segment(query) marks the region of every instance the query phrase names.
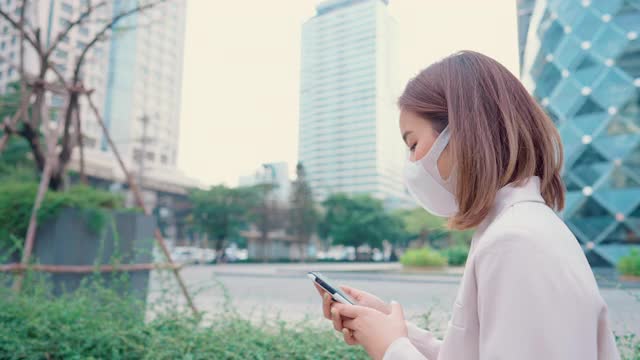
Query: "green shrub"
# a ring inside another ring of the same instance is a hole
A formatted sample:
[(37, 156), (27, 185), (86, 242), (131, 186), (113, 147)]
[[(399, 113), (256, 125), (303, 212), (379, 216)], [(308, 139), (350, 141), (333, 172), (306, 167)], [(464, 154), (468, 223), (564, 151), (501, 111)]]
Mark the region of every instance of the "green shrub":
[[(248, 321), (233, 310), (231, 299), (226, 296), (226, 304), (212, 316), (213, 322), (207, 323), (176, 306), (173, 292), (160, 296), (156, 302), (146, 305), (134, 297), (122, 296), (106, 287), (99, 281), (87, 281), (75, 292), (57, 297), (51, 295), (47, 282), (38, 280), (33, 273), (27, 273), (23, 290), (19, 295), (0, 285), (0, 359), (7, 359), (177, 359), (210, 360), (223, 359), (262, 360), (279, 359), (320, 360), (339, 359), (364, 360), (369, 358), (360, 347), (347, 346), (329, 326), (320, 328), (307, 322), (289, 323), (279, 320)], [(640, 340), (635, 334), (615, 335), (623, 360), (640, 360)], [(149, 309), (165, 309), (145, 323), (140, 317)], [(7, 278), (0, 276), (0, 284), (6, 283)], [(430, 312), (424, 318), (429, 320)]]
[(448, 260), (448, 264), (454, 266), (461, 266), (465, 264), (468, 256), (469, 250), (468, 246), (461, 245), (457, 245), (459, 246), (454, 246), (446, 249), (442, 252), (444, 256), (446, 256)]
[(622, 257), (619, 261), (617, 265), (618, 270), (621, 274), (625, 275), (640, 276), (640, 252), (636, 249), (632, 249), (628, 255)]
[(288, 324), (280, 320), (265, 320), (253, 323), (232, 310), (223, 308), (220, 313), (212, 314), (213, 323), (207, 324), (185, 311), (180, 311), (168, 297), (148, 306), (167, 309), (146, 323), (139, 318), (146, 310), (142, 302), (118, 295), (98, 284), (85, 285), (75, 292), (56, 298), (42, 288), (31, 289), (17, 295), (7, 288), (0, 286), (0, 359), (205, 359), (209, 360), (222, 359), (369, 359), (361, 348), (347, 346), (329, 326), (322, 328), (310, 325), (307, 321)]
[(447, 258), (438, 252), (428, 247), (417, 249), (410, 249), (405, 252), (402, 256), (400, 260), (401, 264), (406, 266), (421, 267), (442, 267), (447, 265)]
[[(105, 218), (103, 213), (104, 209), (117, 209), (122, 207), (122, 198), (106, 191), (94, 189), (86, 186), (75, 186), (64, 192), (48, 191), (38, 213), (38, 220), (40, 224), (53, 217), (61, 210), (65, 208), (75, 208), (81, 210), (86, 216), (90, 228), (98, 230), (104, 223)], [(1, 182), (0, 187), (0, 247), (6, 247), (8, 239), (12, 237), (23, 238), (26, 233), (33, 205), (37, 192), (38, 184), (31, 182)]]

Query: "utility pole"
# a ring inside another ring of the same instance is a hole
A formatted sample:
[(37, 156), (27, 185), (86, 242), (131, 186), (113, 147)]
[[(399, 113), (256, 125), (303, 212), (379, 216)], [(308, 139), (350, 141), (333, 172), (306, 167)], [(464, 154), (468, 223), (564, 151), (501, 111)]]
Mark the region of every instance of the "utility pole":
[(141, 155), (138, 160), (138, 177), (137, 181), (141, 189), (143, 188), (143, 179), (145, 168), (145, 160), (147, 152), (147, 145), (153, 142), (152, 138), (148, 137), (148, 133), (149, 117), (145, 114), (139, 119), (142, 124), (142, 136), (138, 140), (140, 147)]

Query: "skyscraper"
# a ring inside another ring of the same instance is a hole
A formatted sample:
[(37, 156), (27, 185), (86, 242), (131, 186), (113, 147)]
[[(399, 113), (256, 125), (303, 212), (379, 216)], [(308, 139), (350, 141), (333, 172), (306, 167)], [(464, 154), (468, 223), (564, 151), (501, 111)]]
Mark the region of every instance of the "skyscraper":
[(395, 104), (397, 90), (394, 42), (397, 24), (389, 14), (386, 0), (331, 0), (320, 3), (316, 8), (316, 15), (303, 24), (299, 143), (298, 155), (306, 170), (315, 198), (322, 199), (331, 193), (342, 192), (353, 194), (366, 193), (384, 200), (391, 207), (406, 202), (407, 196), (402, 183), (403, 148), (399, 134)]
[[(86, 10), (89, 3), (85, 0), (65, 0), (63, 1), (29, 1), (25, 13), (25, 20), (34, 27), (40, 28), (43, 43), (46, 47), (56, 40), (57, 35)], [(104, 25), (100, 20), (109, 18), (112, 10), (110, 1), (94, 10), (88, 19), (65, 36), (49, 59), (55, 68), (68, 79), (72, 78), (76, 59), (88, 43)], [(109, 42), (98, 42), (87, 54), (81, 73), (86, 87), (94, 90), (92, 98), (99, 110), (103, 111), (109, 54)], [(19, 61), (20, 35), (5, 19), (0, 18), (0, 93), (5, 92), (9, 84), (20, 80), (17, 68)], [(89, 150), (98, 148), (102, 137), (102, 132), (93, 113), (82, 97), (80, 103), (84, 145)], [(65, 99), (59, 95), (52, 95), (50, 100), (52, 126), (56, 126), (63, 115), (61, 111), (65, 104)], [(25, 45), (25, 72), (34, 73), (39, 70), (35, 50), (29, 45)], [(19, 19), (21, 1), (13, 0), (0, 0), (0, 7), (15, 19)]]
[[(105, 103), (105, 120), (113, 136), (118, 142), (122, 152), (147, 167), (175, 167), (177, 160), (184, 41), (186, 1), (170, 1), (125, 19), (120, 25), (128, 30), (116, 35), (111, 39), (107, 88)], [(137, 5), (137, 1), (115, 0), (113, 4), (113, 13), (117, 14)]]
[[(565, 209), (561, 214), (585, 250), (592, 265), (613, 264), (632, 247), (640, 247), (640, 5), (637, 1), (621, 0), (557, 0), (553, 1), (537, 1), (531, 15), (526, 37), (522, 72), (523, 81), (556, 124), (562, 137), (565, 153), (564, 180), (568, 190)], [(521, 1), (519, 5), (527, 5), (529, 1)]]

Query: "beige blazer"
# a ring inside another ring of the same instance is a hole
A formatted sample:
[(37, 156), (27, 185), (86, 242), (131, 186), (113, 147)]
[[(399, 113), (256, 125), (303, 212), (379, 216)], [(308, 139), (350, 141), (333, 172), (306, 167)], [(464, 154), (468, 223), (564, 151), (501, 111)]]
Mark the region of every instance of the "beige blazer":
[(450, 322), (443, 341), (436, 339), (430, 332), (409, 324), (408, 338), (397, 339), (386, 351), (384, 360), (476, 360), (614, 360), (620, 358), (609, 323), (606, 304), (600, 294), (593, 273), (579, 244), (568, 228), (544, 202), (540, 194), (540, 179), (534, 176), (522, 187), (508, 186), (498, 192), (493, 210), (478, 228), (472, 240), (470, 253), (453, 308)]

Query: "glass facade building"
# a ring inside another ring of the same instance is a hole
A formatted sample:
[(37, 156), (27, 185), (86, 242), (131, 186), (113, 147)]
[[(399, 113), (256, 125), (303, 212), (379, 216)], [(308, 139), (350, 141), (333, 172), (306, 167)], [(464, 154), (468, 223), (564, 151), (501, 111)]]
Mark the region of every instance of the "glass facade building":
[(331, 193), (342, 192), (351, 194), (366, 193), (382, 199), (390, 206), (402, 206), (409, 203), (402, 181), (403, 147), (398, 128), (395, 101), (398, 91), (394, 50), (397, 24), (388, 12), (386, 0), (331, 0), (320, 3), (316, 8), (316, 15), (303, 24), (302, 35), (299, 144), (298, 156), (305, 168), (316, 198), (321, 200)]
[(566, 206), (561, 215), (578, 239), (592, 265), (612, 265), (632, 247), (640, 247), (640, 1), (616, 0), (579, 1), (575, 0), (538, 0), (529, 12), (521, 9), (531, 5), (531, 1), (518, 1), (520, 24), (528, 22), (527, 26), (521, 26), (522, 67), (521, 72), (523, 82), (557, 125), (564, 144), (564, 180), (568, 190)]

